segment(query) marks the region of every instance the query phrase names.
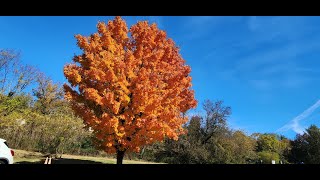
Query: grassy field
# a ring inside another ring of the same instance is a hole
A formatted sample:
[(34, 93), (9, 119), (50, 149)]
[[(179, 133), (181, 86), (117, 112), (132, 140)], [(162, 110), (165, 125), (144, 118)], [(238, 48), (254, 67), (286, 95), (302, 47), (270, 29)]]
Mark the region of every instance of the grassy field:
[[(73, 155), (63, 154), (61, 159), (52, 159), (51, 164), (116, 164), (116, 159), (109, 158), (105, 157), (101, 157), (83, 156)], [(43, 154), (36, 152), (22, 150), (14, 149), (15, 154), (14, 159), (14, 164), (44, 164), (44, 162), (46, 158)], [(129, 160), (125, 160), (124, 159), (123, 164), (156, 164), (158, 163), (142, 161)]]

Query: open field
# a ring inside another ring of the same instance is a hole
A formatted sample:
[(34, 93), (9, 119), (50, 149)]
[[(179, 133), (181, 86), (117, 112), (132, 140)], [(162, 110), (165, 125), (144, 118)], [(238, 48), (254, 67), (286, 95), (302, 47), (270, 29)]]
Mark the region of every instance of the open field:
[[(52, 159), (51, 165), (52, 164), (116, 164), (116, 159), (109, 158), (105, 157), (99, 157), (85, 156), (73, 155), (63, 154), (61, 159)], [(14, 149), (15, 154), (14, 159), (14, 164), (43, 164), (46, 158), (44, 154), (37, 152), (36, 152)], [(142, 161), (132, 160), (123, 160), (123, 164), (158, 164), (158, 163)]]

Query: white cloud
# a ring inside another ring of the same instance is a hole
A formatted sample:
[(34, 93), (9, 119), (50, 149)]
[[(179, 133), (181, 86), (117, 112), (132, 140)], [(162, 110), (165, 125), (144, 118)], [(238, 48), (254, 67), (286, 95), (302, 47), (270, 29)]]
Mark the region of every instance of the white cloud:
[(224, 80), (237, 81), (243, 81), (252, 87), (261, 90), (271, 90), (275, 88), (292, 88), (301, 87), (310, 83), (319, 75), (320, 71), (311, 70), (314, 68), (313, 63), (302, 63), (302, 61), (308, 61), (309, 54), (314, 54), (320, 50), (318, 27), (314, 26), (310, 18), (302, 17), (230, 17), (201, 16), (197, 17), (186, 17), (183, 35), (183, 42), (198, 40), (202, 40), (207, 43), (204, 47), (197, 50), (202, 59), (198, 65), (203, 69), (210, 71), (214, 68), (217, 76)]
[(302, 134), (304, 131), (305, 127), (302, 126), (298, 123), (303, 120), (304, 120), (312, 114), (316, 109), (320, 107), (320, 100), (317, 101), (317, 102), (302, 113), (294, 118), (288, 123), (282, 127), (277, 130), (276, 132), (285, 132), (289, 130), (292, 130), (296, 132), (297, 133)]
[(248, 30), (255, 35), (256, 35), (265, 40), (275, 40), (275, 38), (280, 39), (278, 38), (285, 40), (294, 40), (305, 34), (305, 30), (304, 28), (306, 24), (306, 18), (300, 17), (277, 16), (269, 17), (259, 17), (253, 16), (255, 17), (249, 17), (247, 22)]
[(242, 70), (247, 71), (248, 69), (263, 65), (264, 66), (267, 64), (275, 63), (279, 64), (279, 63), (296, 61), (296, 60), (292, 58), (296, 58), (300, 55), (311, 52), (318, 51), (320, 47), (319, 41), (320, 37), (314, 37), (311, 39), (305, 39), (305, 40), (294, 43), (289, 43), (282, 45), (277, 45), (280, 47), (276, 47), (256, 53), (252, 55), (239, 59), (236, 67), (238, 70)]
[[(316, 52), (320, 50), (320, 44), (318, 43), (320, 38), (319, 36), (316, 36), (312, 38), (299, 39), (301, 40), (294, 42), (287, 42), (274, 45), (267, 49), (261, 50), (249, 55), (237, 59), (233, 67), (233, 75), (239, 78), (243, 78), (253, 83), (252, 85), (260, 88), (265, 87), (269, 87), (267, 84), (274, 86), (280, 86), (289, 88), (294, 87), (310, 82), (309, 80), (314, 79), (314, 73), (320, 73), (311, 69), (310, 67), (301, 67), (301, 63), (303, 55), (310, 53)], [(255, 81), (258, 77), (259, 81)], [(253, 76), (256, 79), (252, 79)]]

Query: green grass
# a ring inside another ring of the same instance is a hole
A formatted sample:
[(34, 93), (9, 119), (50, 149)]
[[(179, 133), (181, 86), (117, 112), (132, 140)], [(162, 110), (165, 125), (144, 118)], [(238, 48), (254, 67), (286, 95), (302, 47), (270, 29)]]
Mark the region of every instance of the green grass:
[[(52, 159), (52, 164), (116, 164), (116, 159), (109, 158), (105, 157), (99, 157), (85, 156), (73, 155), (63, 154), (61, 159)], [(46, 158), (43, 154), (36, 152), (22, 150), (14, 149), (15, 154), (14, 159), (14, 164), (43, 164)], [(128, 160), (123, 160), (123, 164), (156, 164), (158, 163), (142, 161)]]

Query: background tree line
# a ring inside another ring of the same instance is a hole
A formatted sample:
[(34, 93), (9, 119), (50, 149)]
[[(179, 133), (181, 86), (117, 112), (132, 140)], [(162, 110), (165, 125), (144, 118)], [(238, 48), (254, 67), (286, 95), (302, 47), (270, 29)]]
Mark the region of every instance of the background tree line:
[(2, 49), (0, 52), (0, 137), (5, 139), (10, 143), (10, 147), (19, 149), (30, 150), (46, 153), (58, 154), (61, 153), (84, 154), (95, 154), (100, 153), (93, 147), (90, 132), (84, 126), (81, 119), (74, 115), (68, 103), (63, 98), (63, 92), (61, 86), (53, 81), (43, 73), (36, 68), (28, 65), (23, 65), (20, 60), (19, 52), (12, 50)]
[[(97, 150), (94, 145), (95, 140), (88, 128), (83, 125), (83, 121), (73, 113), (68, 102), (63, 99), (63, 92), (61, 86), (53, 81), (35, 67), (21, 63), (19, 52), (14, 50), (2, 49), (0, 53), (0, 137), (8, 140), (12, 148), (36, 151), (45, 153), (58, 154), (65, 153), (87, 155), (106, 155), (101, 151)], [(244, 131), (231, 129), (228, 125), (228, 118), (232, 112), (230, 107), (224, 105), (222, 101), (212, 101), (208, 100), (203, 103), (205, 114), (192, 116), (189, 121), (184, 127), (189, 133), (181, 135), (177, 141), (167, 139), (152, 145), (144, 146), (140, 153), (127, 154), (127, 158), (133, 158), (159, 162), (182, 164), (190, 164), (197, 163), (202, 164), (213, 163), (222, 164), (226, 163), (239, 164), (265, 163), (270, 164), (273, 159), (278, 163), (307, 163), (316, 164), (320, 163), (320, 129), (314, 125), (310, 126), (303, 135), (297, 135), (293, 141), (284, 136), (270, 133), (254, 133), (248, 136)]]

